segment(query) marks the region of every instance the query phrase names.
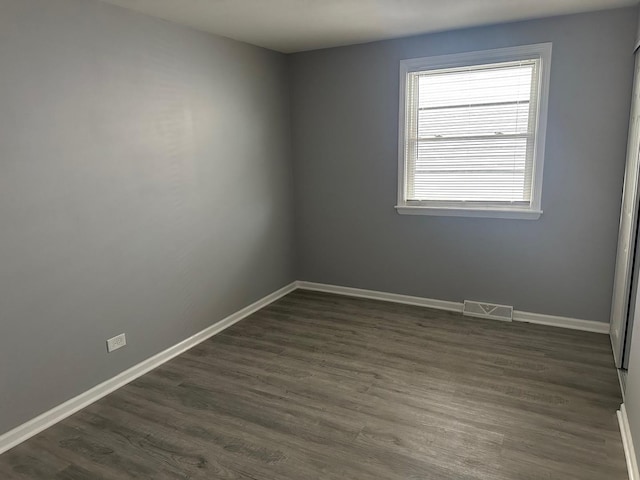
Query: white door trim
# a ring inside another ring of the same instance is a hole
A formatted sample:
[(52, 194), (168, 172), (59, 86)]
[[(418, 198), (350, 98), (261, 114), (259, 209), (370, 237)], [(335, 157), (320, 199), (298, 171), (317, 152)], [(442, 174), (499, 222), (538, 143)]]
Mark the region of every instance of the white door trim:
[(635, 53), (635, 69), (629, 128), (626, 164), (624, 180), (615, 268), (610, 321), (610, 332), (616, 367), (620, 368), (623, 363), (623, 356), (631, 290), (631, 284), (637, 233), (638, 211), (638, 183), (640, 176), (640, 55)]
[(617, 412), (617, 416), (619, 424), (626, 461), (628, 470), (629, 480), (640, 480), (640, 474), (639, 470), (629, 423), (625, 405), (623, 403)]

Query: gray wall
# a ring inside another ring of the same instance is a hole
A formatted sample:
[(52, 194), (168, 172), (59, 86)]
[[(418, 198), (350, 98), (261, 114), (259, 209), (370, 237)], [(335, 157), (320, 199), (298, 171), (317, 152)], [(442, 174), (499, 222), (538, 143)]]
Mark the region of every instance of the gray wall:
[[(0, 321), (0, 434), (185, 338), (293, 280), (290, 133), (286, 57), (276, 53), (183, 28), (92, 0), (0, 0)], [(129, 346), (107, 355), (104, 339), (126, 331)]]
[[(456, 301), (471, 299), (514, 305), (519, 310), (608, 322), (609, 317), (625, 155), (633, 65), (632, 52), (636, 31), (636, 9), (631, 8), (456, 31), (297, 54), (291, 58), (298, 279)], [(542, 204), (544, 213), (538, 221), (417, 216), (400, 216), (395, 212), (397, 177), (398, 72), (400, 59), (528, 44), (553, 41), (553, 52)]]

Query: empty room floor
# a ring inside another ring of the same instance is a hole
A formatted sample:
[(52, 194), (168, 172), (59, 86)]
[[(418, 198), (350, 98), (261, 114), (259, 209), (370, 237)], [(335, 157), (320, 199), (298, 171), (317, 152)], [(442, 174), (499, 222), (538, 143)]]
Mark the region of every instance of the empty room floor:
[(298, 290), (65, 420), (0, 456), (0, 478), (5, 479), (325, 479), (392, 480), (396, 479), (517, 480), (538, 479), (623, 480), (628, 476), (615, 412), (622, 401), (608, 336), (542, 326), (466, 318), (461, 315), (422, 308)]

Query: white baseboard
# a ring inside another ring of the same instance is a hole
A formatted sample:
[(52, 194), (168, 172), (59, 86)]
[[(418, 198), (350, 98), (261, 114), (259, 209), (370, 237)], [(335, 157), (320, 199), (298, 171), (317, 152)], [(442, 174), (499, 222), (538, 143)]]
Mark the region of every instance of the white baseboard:
[(513, 315), (513, 321), (523, 322), (564, 328), (604, 334), (608, 334), (610, 327), (609, 323), (599, 322), (591, 320), (576, 319), (574, 318), (557, 316), (535, 313), (526, 312), (514, 310)]
[(272, 293), (175, 345), (141, 362), (106, 381), (61, 404), (0, 436), (0, 454), (6, 451), (105, 396), (211, 337), (296, 289), (298, 282), (294, 282)]
[(332, 285), (303, 281), (297, 281), (297, 287), (304, 290), (316, 291), (354, 297), (371, 299), (385, 301), (395, 303), (406, 304), (456, 312), (463, 312), (463, 303), (432, 299), (377, 291)]
[(620, 409), (617, 413), (618, 420), (622, 438), (623, 445), (629, 476), (629, 480), (640, 480), (640, 473), (635, 452), (625, 405), (623, 403)]
[[(372, 299), (397, 303), (420, 306), (456, 312), (463, 312), (463, 303), (419, 297), (339, 286), (303, 281), (297, 281), (297, 287), (306, 290), (317, 291), (355, 297)], [(609, 324), (601, 322), (526, 312), (513, 310), (513, 321), (524, 322), (558, 327), (605, 334), (609, 334)]]
[[(6, 451), (96, 401), (184, 352), (298, 288), (303, 289), (425, 307), (456, 312), (463, 312), (463, 303), (339, 286), (302, 281), (296, 281), (270, 294), (183, 341), (151, 357), (106, 381), (19, 426), (0, 436), (0, 454)], [(513, 311), (513, 320), (600, 333), (608, 333), (610, 325), (592, 321), (524, 312)], [(639, 476), (631, 480), (640, 480)]]

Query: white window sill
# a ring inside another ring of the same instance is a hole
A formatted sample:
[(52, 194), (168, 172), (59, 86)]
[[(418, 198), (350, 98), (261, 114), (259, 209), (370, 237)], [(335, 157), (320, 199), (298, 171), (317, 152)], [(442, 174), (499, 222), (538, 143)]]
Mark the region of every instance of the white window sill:
[(468, 217), (494, 218), (511, 219), (536, 220), (540, 218), (542, 210), (523, 209), (477, 208), (443, 207), (411, 206), (399, 205), (395, 207), (398, 213), (404, 215), (422, 215), (445, 216)]

